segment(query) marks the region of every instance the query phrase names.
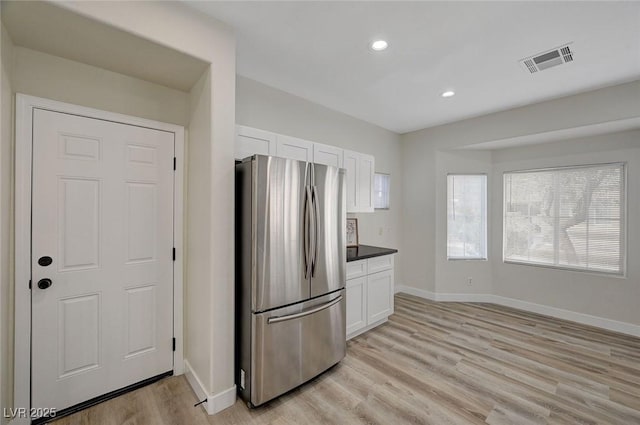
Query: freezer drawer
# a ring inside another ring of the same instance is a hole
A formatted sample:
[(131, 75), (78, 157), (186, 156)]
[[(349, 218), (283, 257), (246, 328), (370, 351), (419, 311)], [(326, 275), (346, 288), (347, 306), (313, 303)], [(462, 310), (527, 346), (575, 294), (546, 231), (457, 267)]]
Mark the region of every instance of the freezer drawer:
[(345, 298), (344, 289), (310, 301), (260, 314), (253, 314), (253, 351), (251, 381), (251, 404), (257, 406), (298, 386), (324, 371), (341, 360), (346, 354)]

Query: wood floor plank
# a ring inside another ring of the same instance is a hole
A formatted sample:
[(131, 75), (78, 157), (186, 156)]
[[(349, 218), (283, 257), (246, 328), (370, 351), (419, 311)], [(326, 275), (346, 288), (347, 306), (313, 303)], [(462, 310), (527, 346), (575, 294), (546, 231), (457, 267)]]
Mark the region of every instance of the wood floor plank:
[(242, 401), (214, 416), (208, 416), (202, 407), (192, 407), (197, 400), (184, 377), (172, 377), (56, 421), (54, 425), (226, 425), (369, 424), (392, 425), (408, 424), (461, 425), (484, 423), (494, 425), (640, 424), (640, 339), (621, 334), (511, 308), (482, 303), (438, 303), (399, 293), (395, 298), (395, 312), (387, 323), (348, 342), (346, 359), (310, 382), (257, 409), (248, 409)]

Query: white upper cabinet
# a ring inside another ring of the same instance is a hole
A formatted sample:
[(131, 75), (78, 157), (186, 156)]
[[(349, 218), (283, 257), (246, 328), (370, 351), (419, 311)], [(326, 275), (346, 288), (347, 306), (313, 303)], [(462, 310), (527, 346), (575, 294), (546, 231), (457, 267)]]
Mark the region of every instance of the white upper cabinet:
[(237, 125), (236, 127), (235, 154), (235, 159), (240, 160), (255, 154), (268, 155), (276, 155), (276, 134), (261, 130), (249, 127)]
[(373, 156), (352, 151), (344, 150), (344, 166), (347, 176), (346, 180), (347, 184), (347, 212), (374, 212), (374, 207), (373, 201), (374, 197), (374, 184), (375, 160)]
[(359, 154), (356, 152), (344, 150), (344, 167), (346, 170), (346, 180), (347, 202), (347, 212), (355, 212), (358, 208), (358, 178), (357, 178), (359, 170)]
[(313, 147), (314, 143), (309, 141), (288, 136), (281, 135), (277, 135), (276, 150), (276, 156), (292, 159), (303, 161), (312, 162), (313, 160)]
[(333, 166), (346, 169), (347, 213), (374, 212), (374, 186), (375, 158), (370, 155), (342, 149), (337, 147), (314, 142), (244, 126), (236, 125), (235, 158), (239, 160), (255, 154), (269, 155)]
[(314, 143), (313, 150), (313, 162), (315, 163), (338, 167), (339, 168), (343, 168), (343, 156), (344, 150), (337, 147), (332, 146), (318, 143)]
[(374, 190), (375, 160), (373, 156), (364, 154), (360, 154), (360, 167), (358, 175), (358, 180), (359, 210), (362, 212), (374, 212)]

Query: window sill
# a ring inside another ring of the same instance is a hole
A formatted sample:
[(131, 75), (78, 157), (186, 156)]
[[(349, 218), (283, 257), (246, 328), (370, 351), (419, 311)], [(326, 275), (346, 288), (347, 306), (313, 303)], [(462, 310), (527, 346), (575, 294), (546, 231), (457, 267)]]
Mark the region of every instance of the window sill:
[(488, 258), (452, 258), (448, 257), (447, 260), (448, 261), (489, 261)]
[(596, 276), (601, 277), (609, 277), (619, 279), (627, 279), (626, 272), (619, 273), (593, 270), (587, 270), (576, 268), (558, 266), (541, 264), (530, 263), (514, 261), (504, 260), (503, 258), (503, 264), (522, 266), (527, 266), (550, 270), (581, 273), (582, 274), (587, 274)]

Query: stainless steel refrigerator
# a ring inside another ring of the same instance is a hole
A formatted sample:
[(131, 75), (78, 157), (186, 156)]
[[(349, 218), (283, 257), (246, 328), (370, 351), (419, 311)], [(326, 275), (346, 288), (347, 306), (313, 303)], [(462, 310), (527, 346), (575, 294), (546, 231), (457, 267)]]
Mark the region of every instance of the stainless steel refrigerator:
[(258, 406), (298, 386), (326, 370), (341, 360), (346, 352), (345, 301), (346, 261), (345, 233), (346, 205), (345, 169), (276, 157), (255, 155), (236, 165), (236, 382), (240, 396), (252, 406)]

